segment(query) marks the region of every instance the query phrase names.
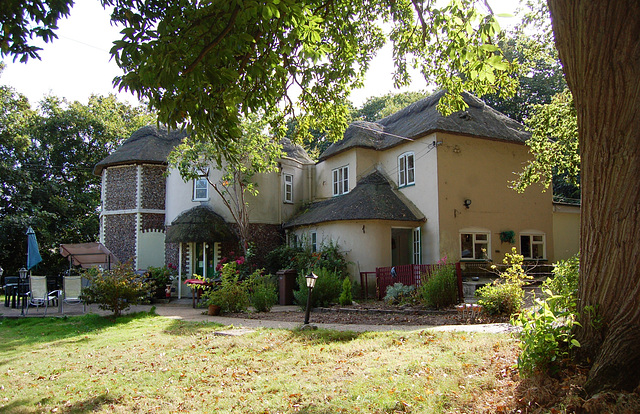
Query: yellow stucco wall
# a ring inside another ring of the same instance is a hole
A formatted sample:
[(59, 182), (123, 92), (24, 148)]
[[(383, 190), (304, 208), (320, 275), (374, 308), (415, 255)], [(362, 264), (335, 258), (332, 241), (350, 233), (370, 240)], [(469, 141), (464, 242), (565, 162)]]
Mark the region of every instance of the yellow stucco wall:
[(568, 259), (579, 252), (580, 232), (580, 206), (554, 203), (553, 208), (553, 230), (554, 238), (555, 260), (564, 260)]
[[(485, 230), (491, 232), (489, 257), (495, 262), (501, 263), (505, 253), (515, 247), (520, 251), (520, 233), (538, 232), (545, 235), (547, 261), (552, 262), (555, 257), (553, 234), (552, 205), (552, 195), (551, 190), (542, 191), (542, 187), (533, 185), (521, 195), (509, 187), (509, 182), (516, 178), (515, 173), (519, 172), (529, 157), (528, 149), (524, 144), (439, 133), (436, 138), (440, 143), (437, 149), (439, 208), (440, 248), (441, 256), (447, 255), (449, 259), (457, 260), (461, 257), (460, 246), (460, 233), (462, 229)], [(515, 231), (516, 241), (514, 245), (500, 242), (500, 231)], [(468, 209), (464, 205), (464, 199), (472, 200)]]

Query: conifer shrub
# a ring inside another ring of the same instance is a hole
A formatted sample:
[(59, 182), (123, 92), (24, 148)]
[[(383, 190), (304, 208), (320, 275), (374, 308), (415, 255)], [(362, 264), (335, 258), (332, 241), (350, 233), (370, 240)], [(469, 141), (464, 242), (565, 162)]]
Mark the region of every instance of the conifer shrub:
[(346, 277), (344, 280), (342, 286), (342, 291), (339, 298), (338, 302), (340, 305), (347, 306), (351, 305), (353, 303), (352, 290), (352, 284), (350, 278)]
[[(336, 273), (327, 269), (323, 268), (314, 271), (318, 278), (312, 291), (311, 296), (311, 306), (316, 307), (320, 306), (325, 307), (337, 302), (342, 291), (343, 278)], [(299, 289), (294, 291), (294, 297), (296, 302), (302, 309), (306, 308), (308, 292), (308, 287), (306, 286), (305, 275), (309, 273), (299, 273), (297, 280)]]

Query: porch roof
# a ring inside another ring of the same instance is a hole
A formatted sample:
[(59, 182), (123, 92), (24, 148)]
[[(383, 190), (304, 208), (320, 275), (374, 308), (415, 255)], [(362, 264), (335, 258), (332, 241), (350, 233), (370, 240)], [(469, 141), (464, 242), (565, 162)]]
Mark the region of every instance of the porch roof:
[(351, 220), (376, 220), (409, 221), (419, 222), (425, 219), (418, 217), (393, 189), (388, 180), (379, 172), (375, 171), (359, 181), (354, 189), (350, 193), (313, 203), (308, 209), (288, 222), (284, 224), (284, 228), (290, 228), (332, 221)]
[(204, 205), (200, 205), (182, 213), (175, 219), (167, 229), (165, 243), (196, 242), (215, 242), (228, 240), (233, 238), (233, 233), (223, 218), (214, 211), (211, 207)]

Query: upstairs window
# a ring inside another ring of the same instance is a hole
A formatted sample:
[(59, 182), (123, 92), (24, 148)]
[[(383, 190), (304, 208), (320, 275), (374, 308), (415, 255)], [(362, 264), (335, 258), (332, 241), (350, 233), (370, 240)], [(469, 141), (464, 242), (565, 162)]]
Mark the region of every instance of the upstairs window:
[(209, 197), (208, 194), (208, 182), (205, 175), (201, 175), (201, 176), (193, 181), (193, 201), (207, 201)]
[(283, 174), (284, 186), (284, 202), (287, 203), (293, 203), (293, 175), (284, 173), (286, 174)]
[(348, 193), (349, 191), (349, 169), (348, 165), (332, 170), (332, 178), (333, 196), (336, 196)]
[(398, 187), (402, 187), (415, 184), (415, 175), (414, 156), (414, 152), (408, 152), (403, 154), (398, 157)]
[(520, 237), (521, 253), (524, 259), (533, 260), (544, 260), (546, 257), (546, 251), (545, 234), (521, 234)]
[(316, 253), (318, 249), (317, 240), (317, 231), (316, 233), (315, 231), (310, 233), (310, 244), (312, 253)]
[(461, 242), (460, 246), (461, 250), (461, 260), (489, 260), (490, 246), (490, 233), (478, 232), (476, 233), (461, 233)]

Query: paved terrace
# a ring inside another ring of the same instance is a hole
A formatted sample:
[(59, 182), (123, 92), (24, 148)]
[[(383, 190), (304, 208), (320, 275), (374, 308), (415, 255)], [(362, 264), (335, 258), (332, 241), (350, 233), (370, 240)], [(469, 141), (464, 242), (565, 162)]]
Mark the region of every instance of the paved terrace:
[[(153, 305), (146, 305), (132, 306), (126, 313), (131, 313), (143, 311), (147, 312), (155, 305), (157, 315), (169, 318), (195, 322), (213, 322), (236, 328), (253, 329), (263, 328), (294, 329), (301, 326), (305, 315), (301, 312), (300, 323), (283, 321), (234, 318), (222, 316), (208, 316), (206, 310), (202, 308), (193, 308), (191, 298), (188, 299), (173, 299), (168, 303), (160, 303)], [(477, 332), (502, 333), (514, 331), (514, 327), (508, 324), (487, 324), (438, 326), (418, 325), (413, 326), (405, 325), (374, 325), (352, 324), (333, 324), (313, 323), (313, 314), (312, 312), (311, 323), (319, 328), (332, 330), (361, 332), (372, 331), (412, 331), (421, 330)], [(58, 306), (50, 306), (47, 311), (46, 317), (74, 316), (83, 314), (82, 305), (65, 305), (64, 313), (60, 313)], [(21, 318), (21, 308), (16, 309), (0, 305), (0, 318)], [(44, 308), (30, 307), (26, 316), (30, 318), (44, 316)], [(112, 313), (99, 309), (98, 305), (94, 304), (86, 307), (86, 313), (105, 315)], [(286, 311), (297, 311), (299, 306), (273, 306), (271, 313)]]

